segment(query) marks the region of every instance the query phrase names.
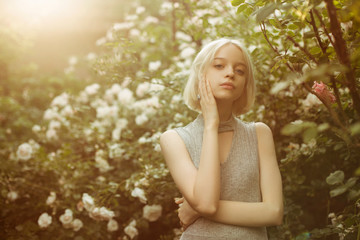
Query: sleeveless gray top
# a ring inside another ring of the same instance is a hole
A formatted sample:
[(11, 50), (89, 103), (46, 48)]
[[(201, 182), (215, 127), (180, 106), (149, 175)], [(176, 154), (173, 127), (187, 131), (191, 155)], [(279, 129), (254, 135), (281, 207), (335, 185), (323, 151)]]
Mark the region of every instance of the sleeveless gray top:
[[(257, 143), (257, 137), (254, 123), (246, 123), (236, 118), (232, 117), (231, 119), (220, 124), (219, 128), (219, 132), (234, 130), (231, 148), (227, 158), (221, 165), (221, 186), (220, 199), (223, 200), (247, 202), (261, 202), (261, 195), (259, 181), (259, 167)], [(224, 224), (201, 217), (186, 229), (182, 235), (180, 240), (221, 240), (225, 239), (258, 240), (263, 240), (268, 239), (267, 234), (266, 227), (246, 227)], [(196, 168), (199, 166), (202, 144), (204, 123), (201, 113), (195, 120), (184, 127), (174, 129), (182, 139)]]

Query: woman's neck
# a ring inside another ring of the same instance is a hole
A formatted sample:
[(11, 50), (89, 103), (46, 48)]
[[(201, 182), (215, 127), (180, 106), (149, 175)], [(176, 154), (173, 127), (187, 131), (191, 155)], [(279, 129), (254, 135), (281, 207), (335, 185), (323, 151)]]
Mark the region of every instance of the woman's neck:
[(232, 115), (232, 104), (230, 104), (227, 102), (217, 102), (218, 113), (219, 115), (220, 122), (222, 122), (226, 121), (230, 119)]

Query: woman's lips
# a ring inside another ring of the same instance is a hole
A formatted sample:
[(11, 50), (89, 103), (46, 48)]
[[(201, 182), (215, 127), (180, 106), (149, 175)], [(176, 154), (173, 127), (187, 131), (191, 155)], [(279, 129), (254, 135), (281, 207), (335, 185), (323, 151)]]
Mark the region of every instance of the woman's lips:
[(234, 85), (231, 83), (222, 83), (220, 86), (226, 89), (231, 89), (229, 90), (234, 89)]

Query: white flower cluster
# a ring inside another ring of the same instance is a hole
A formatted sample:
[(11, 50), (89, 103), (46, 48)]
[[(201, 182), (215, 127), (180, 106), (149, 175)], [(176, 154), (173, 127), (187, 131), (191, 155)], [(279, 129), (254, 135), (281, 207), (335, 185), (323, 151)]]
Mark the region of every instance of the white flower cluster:
[(27, 161), (33, 157), (34, 153), (36, 153), (37, 150), (39, 150), (40, 146), (37, 142), (32, 139), (29, 140), (29, 141), (18, 146), (16, 153), (16, 156), (18, 160), (23, 161)]
[(138, 187), (136, 187), (132, 190), (131, 195), (132, 197), (137, 198), (135, 197), (139, 198), (140, 202), (144, 204), (148, 203), (147, 202), (147, 199), (145, 193), (146, 192), (142, 189)]
[(80, 210), (81, 211), (84, 207), (87, 212), (88, 212), (90, 217), (95, 220), (100, 221), (108, 221), (107, 228), (109, 232), (117, 231), (118, 229), (118, 224), (116, 220), (114, 219), (115, 213), (105, 207), (97, 207), (94, 200), (89, 194), (85, 193), (83, 193), (82, 200), (78, 205), (78, 210)]
[(316, 107), (322, 104), (322, 103), (317, 96), (309, 92), (305, 100), (300, 100), (303, 108), (305, 112), (307, 112), (312, 108)]
[(52, 217), (47, 213), (42, 213), (39, 218), (38, 220), (38, 224), (40, 227), (41, 228), (47, 228), (52, 222)]
[(332, 225), (340, 231), (342, 231), (338, 233), (339, 237), (340, 240), (344, 240), (346, 236), (350, 233), (354, 233), (356, 231), (357, 227), (353, 225), (346, 227), (341, 223), (343, 221), (344, 223), (344, 216), (342, 215), (336, 216), (333, 212), (328, 215), (328, 218), (330, 218)]
[(102, 173), (109, 171), (113, 169), (113, 167), (109, 165), (108, 161), (106, 159), (106, 154), (104, 150), (100, 149), (101, 150), (97, 150), (95, 156), (95, 160), (96, 164), (95, 165), (100, 171)]
[(136, 220), (132, 220), (124, 229), (124, 232), (131, 238), (129, 239), (134, 239), (139, 233), (136, 227)]
[(71, 228), (75, 231), (79, 231), (83, 226), (83, 222), (79, 219), (74, 219), (73, 217), (73, 213), (71, 209), (66, 209), (64, 213), (59, 218), (59, 219), (62, 224), (64, 228)]
[(162, 214), (162, 206), (160, 205), (147, 205), (143, 207), (143, 218), (147, 219), (149, 222), (153, 222), (158, 220)]

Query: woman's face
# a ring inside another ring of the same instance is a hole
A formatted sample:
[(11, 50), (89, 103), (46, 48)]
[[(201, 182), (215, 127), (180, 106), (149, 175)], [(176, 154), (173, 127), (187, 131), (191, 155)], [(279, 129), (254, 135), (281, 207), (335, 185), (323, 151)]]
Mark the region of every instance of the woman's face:
[(205, 77), (209, 80), (214, 96), (217, 100), (221, 100), (234, 101), (240, 97), (243, 92), (245, 86), (247, 75), (247, 67), (244, 56), (243, 52), (239, 48), (233, 44), (230, 43), (223, 46), (218, 50), (210, 64), (205, 71)]

